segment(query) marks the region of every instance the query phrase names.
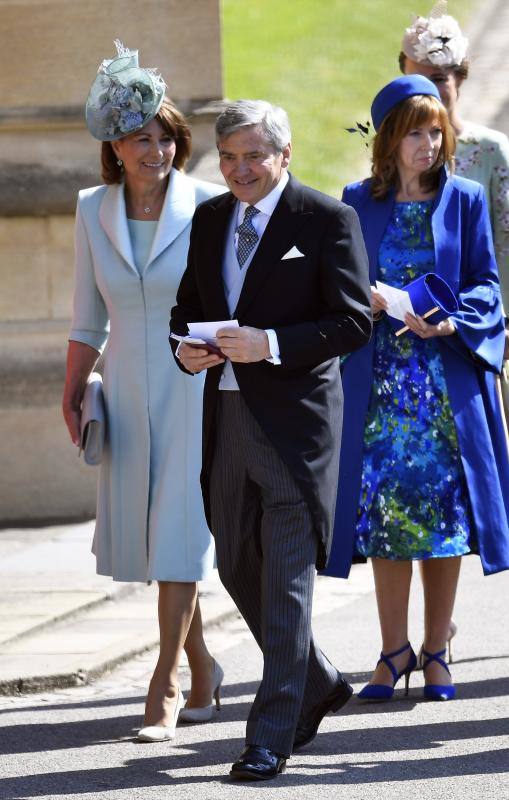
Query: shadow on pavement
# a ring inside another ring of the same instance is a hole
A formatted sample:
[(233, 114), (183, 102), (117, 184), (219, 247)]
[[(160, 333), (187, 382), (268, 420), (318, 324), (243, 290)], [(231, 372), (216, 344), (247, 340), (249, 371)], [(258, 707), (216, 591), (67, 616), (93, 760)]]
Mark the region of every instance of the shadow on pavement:
[[(414, 706), (420, 703), (432, 702), (424, 699), (422, 692), (422, 686), (413, 688), (410, 684), (409, 696), (405, 698), (403, 689), (397, 688), (393, 700), (382, 703), (368, 703), (360, 701), (355, 697), (350, 701), (344, 713), (367, 714), (374, 713), (378, 714), (382, 713), (387, 714), (395, 712), (405, 712), (409, 706)], [(454, 702), (474, 699), (483, 699), (493, 697), (509, 696), (509, 678), (494, 678), (481, 681), (465, 682), (455, 682), (457, 693), (457, 698)]]
[[(46, 752), (95, 746), (117, 742), (121, 744), (135, 739), (136, 734), (142, 723), (142, 714), (128, 715), (70, 722), (30, 723), (4, 727), (0, 739), (0, 755)], [(213, 716), (212, 724), (228, 723), (246, 720), (251, 703), (236, 703), (222, 706), (219, 714)], [(178, 727), (187, 728), (192, 726), (183, 724)], [(221, 738), (221, 732), (218, 728), (217, 738)], [(3, 799), (0, 782), (0, 798)]]
[[(95, 708), (101, 708), (136, 704), (145, 702), (145, 694), (127, 695), (123, 697), (114, 696), (103, 698), (87, 699), (69, 702), (64, 701), (52, 703), (40, 703), (31, 707), (27, 705), (17, 709), (14, 705), (0, 710), (0, 716), (16, 713), (33, 712), (45, 712), (49, 710), (61, 710)], [(223, 684), (221, 688), (221, 698), (236, 697), (240, 695), (254, 695), (259, 685), (259, 680), (250, 682), (231, 684)]]
[(348, 785), (379, 782), (388, 783), (399, 781), (422, 781), (443, 778), (463, 777), (467, 775), (505, 774), (509, 772), (509, 749), (500, 749), (452, 756), (421, 759), (409, 759), (390, 761), (353, 762), (341, 761), (336, 764), (328, 764), (325, 771), (322, 764), (314, 766), (308, 764), (304, 767), (306, 772), (314, 768), (318, 771), (316, 777), (307, 774), (299, 776), (297, 763), (291, 763), (297, 769), (286, 776), (286, 785), (325, 785), (329, 784)]
[[(10, 778), (0, 781), (0, 796), (8, 800), (30, 797), (73, 795), (123, 790), (226, 782), (230, 764), (244, 745), (242, 739), (231, 739), (226, 742), (215, 742), (213, 761), (210, 757), (211, 745), (209, 741), (193, 745), (185, 744), (186, 756), (176, 753), (127, 761), (123, 767), (82, 770)], [(425, 780), (469, 775), (505, 773), (509, 772), (509, 749), (504, 749), (433, 758), (378, 760), (366, 762), (344, 760), (344, 751), (336, 764), (302, 764), (300, 755), (293, 756), (288, 766), (289, 771), (278, 778), (277, 786), (308, 785), (356, 785), (365, 783)], [(437, 746), (437, 740), (450, 740), (454, 738), (455, 722), (425, 726), (428, 732), (420, 733), (418, 727), (405, 727), (404, 732), (392, 729), (398, 743), (405, 750), (426, 746)], [(387, 730), (367, 731), (353, 731), (356, 740), (363, 742), (364, 751), (377, 752), (387, 747)], [(217, 776), (205, 775), (172, 777), (171, 769), (186, 770), (212, 767), (218, 764), (225, 765), (223, 774)], [(326, 739), (343, 749), (350, 733), (320, 736), (320, 745)], [(275, 786), (273, 782), (253, 784), (258, 792), (266, 786)], [(488, 720), (484, 735), (497, 735), (496, 728), (490, 729)], [(472, 723), (472, 732), (477, 723)], [(351, 749), (356, 750), (352, 741)], [(412, 736), (417, 733), (417, 740)]]
[[(311, 755), (355, 754), (386, 753), (440, 748), (444, 742), (488, 738), (500, 736), (509, 736), (509, 717), (490, 720), (455, 721), (406, 726), (402, 725), (371, 729), (364, 726), (354, 730), (319, 733), (314, 742), (300, 753)], [(509, 771), (509, 764), (505, 771)]]
[[(214, 758), (212, 763), (210, 757), (211, 741), (192, 745), (187, 744), (185, 756), (175, 752), (176, 748), (167, 743), (160, 745), (140, 745), (140, 751), (149, 752), (155, 747), (164, 747), (170, 750), (163, 756), (142, 757), (128, 761), (121, 767), (75, 770), (66, 772), (37, 774), (0, 780), (0, 797), (4, 800), (16, 800), (29, 797), (80, 795), (110, 791), (160, 787), (174, 787), (184, 783), (220, 782), (225, 776), (201, 776), (190, 778), (173, 778), (169, 773), (173, 769), (208, 767), (215, 764), (230, 764), (244, 746), (243, 738), (214, 742)], [(191, 748), (196, 748), (196, 753), (190, 753)]]
[[(26, 724), (6, 725), (0, 738), (0, 755), (43, 752), (124, 742), (133, 738), (142, 722), (142, 718), (139, 714), (115, 716), (97, 719), (44, 723), (31, 722)], [(435, 746), (426, 739), (428, 729), (434, 733), (436, 741), (486, 736), (509, 735), (507, 720), (494, 719), (471, 723), (467, 721), (441, 723), (434, 726), (391, 726), (389, 736), (381, 734), (380, 729), (369, 730), (364, 727), (358, 733), (354, 730), (317, 735), (313, 748), (326, 742), (325, 736), (332, 737), (334, 744), (323, 752), (329, 753), (382, 752), (409, 749), (419, 749)], [(410, 697), (404, 697), (403, 690), (397, 690), (394, 700), (386, 703), (361, 703), (355, 698), (341, 711), (341, 716), (366, 716), (380, 714), (400, 715), (419, 703), (424, 702), (420, 689), (410, 689)], [(488, 698), (509, 695), (509, 678), (499, 678), (490, 680), (457, 684), (458, 700)], [(251, 700), (223, 704), (220, 713), (213, 716), (213, 724), (245, 721), (251, 704)], [(224, 687), (223, 697), (251, 696), (258, 682), (247, 682), (242, 684), (231, 684)], [(75, 706), (81, 709), (119, 705), (118, 697), (110, 700), (86, 701), (81, 704), (61, 704), (50, 707), (59, 710)], [(11, 709), (12, 713), (23, 713), (31, 709), (25, 708), (20, 710)], [(136, 697), (137, 703), (145, 698)], [(410, 745), (408, 739), (409, 735), (413, 737)], [(218, 738), (222, 731), (218, 727)], [(366, 750), (365, 741), (370, 743)], [(468, 731), (464, 736), (462, 730)]]

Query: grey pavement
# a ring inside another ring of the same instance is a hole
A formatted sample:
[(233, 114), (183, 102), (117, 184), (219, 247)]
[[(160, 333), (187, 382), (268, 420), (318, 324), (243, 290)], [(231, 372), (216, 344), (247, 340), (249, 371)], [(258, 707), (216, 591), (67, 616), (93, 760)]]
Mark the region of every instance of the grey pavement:
[[(155, 585), (115, 583), (111, 578), (95, 575), (95, 560), (90, 551), (94, 523), (90, 522), (39, 530), (0, 530), (0, 694), (18, 694), (87, 683), (119, 663), (155, 646), (158, 641), (156, 606), (157, 590)], [(236, 609), (214, 572), (210, 579), (200, 584), (204, 625), (209, 628), (237, 615)], [(355, 579), (348, 582), (334, 582), (327, 593), (335, 606), (354, 595), (372, 590), (369, 582)]]
[(465, 119), (484, 125), (502, 130), (507, 134), (509, 130), (501, 120), (509, 103), (509, 48), (507, 44), (509, 40), (509, 3), (505, 0), (484, 0), (475, 4), (470, 23), (466, 29), (470, 44), (469, 52), (470, 68), (470, 76), (464, 83), (461, 89), (460, 106), (461, 112)]
[[(117, 664), (155, 645), (159, 636), (156, 616), (157, 588), (153, 585), (119, 583), (95, 574), (95, 560), (90, 551), (94, 522), (55, 527), (54, 528), (0, 531), (0, 694), (18, 693), (85, 683)], [(213, 577), (201, 585), (204, 623), (208, 626), (219, 623), (226, 617), (236, 614), (235, 607), (223, 588), (215, 571)]]
[[(225, 670), (221, 712), (207, 725), (179, 725), (174, 741), (160, 744), (137, 744), (133, 737), (141, 722), (146, 686), (157, 655), (153, 650), (128, 661), (89, 685), (30, 695), (0, 697), (0, 800), (34, 799), (147, 800), (237, 800), (254, 796), (290, 800), (313, 798), (359, 800), (492, 800), (509, 800), (509, 627), (507, 623), (509, 573), (483, 578), (477, 557), (465, 557), (455, 616), (458, 625), (452, 668), (459, 698), (447, 703), (426, 702), (422, 697), (423, 674), (412, 674), (408, 699), (398, 685), (394, 700), (384, 705), (362, 705), (354, 698), (341, 713), (326, 717), (313, 744), (290, 759), (287, 772), (272, 783), (249, 785), (230, 784), (228, 777), (229, 766), (242, 747), (247, 712), (263, 669), (260, 653), (241, 620), (233, 616), (206, 632), (210, 648)], [(357, 566), (351, 583), (323, 577), (317, 583), (314, 627), (318, 642), (334, 663), (340, 667), (358, 690), (372, 671), (380, 646), (375, 602), (369, 566)], [(417, 568), (411, 604), (410, 638), (416, 650), (422, 639), (422, 596)], [(183, 691), (189, 689), (189, 673), (185, 664), (180, 672)]]
[[(108, 578), (95, 575), (94, 560), (90, 552), (93, 527), (91, 523), (38, 529), (0, 531), (0, 693), (16, 693), (86, 683), (121, 661), (154, 646), (158, 637), (154, 608), (156, 588), (151, 586), (115, 583)], [(464, 115), (485, 124), (496, 123), (509, 133), (509, 49), (509, 2), (505, 0), (485, 0), (472, 15), (467, 31), (471, 44), (472, 75), (464, 84), (461, 101)], [(235, 609), (219, 582), (216, 575), (202, 586), (205, 621), (208, 627), (235, 613)]]
[[(408, 700), (398, 691), (395, 700), (382, 706), (366, 706), (352, 700), (343, 714), (327, 717), (314, 744), (290, 761), (288, 772), (275, 783), (240, 787), (224, 778), (242, 743), (245, 717), (261, 674), (261, 656), (216, 575), (202, 586), (204, 622), (209, 646), (226, 670), (222, 712), (210, 725), (180, 726), (174, 743), (142, 745), (133, 742), (133, 733), (140, 724), (146, 688), (157, 654), (156, 587), (124, 584), (97, 575), (90, 550), (93, 522), (40, 529), (0, 531), (0, 800), (20, 798), (101, 798), (115, 800), (178, 798), (241, 798), (259, 791), (278, 798), (384, 798), (483, 798), (509, 799), (509, 574), (483, 578), (477, 557), (465, 558), (455, 615), (459, 626), (452, 669), (459, 699), (449, 703), (427, 703), (421, 699), (422, 675), (415, 676)], [(380, 646), (371, 570), (358, 565), (348, 582), (318, 578), (314, 614), (317, 637), (332, 661), (345, 670), (357, 690), (370, 675)], [(472, 43), (472, 72), (461, 93), (464, 117), (509, 132), (509, 3), (505, 0), (486, 0), (475, 14), (468, 32)], [(422, 600), (417, 575), (412, 598), (411, 639), (417, 649), (422, 637)], [(185, 661), (181, 671), (183, 689), (189, 688), (189, 672)]]

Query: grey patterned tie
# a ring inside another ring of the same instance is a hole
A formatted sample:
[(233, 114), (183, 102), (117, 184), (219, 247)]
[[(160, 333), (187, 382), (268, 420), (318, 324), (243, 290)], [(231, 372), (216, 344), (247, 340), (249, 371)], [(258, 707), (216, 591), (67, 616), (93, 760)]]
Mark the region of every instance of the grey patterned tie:
[(235, 231), (238, 235), (237, 252), (237, 256), (240, 268), (242, 268), (248, 257), (258, 241), (259, 237), (252, 223), (252, 218), (261, 212), (255, 207), (250, 205), (246, 208), (243, 221)]

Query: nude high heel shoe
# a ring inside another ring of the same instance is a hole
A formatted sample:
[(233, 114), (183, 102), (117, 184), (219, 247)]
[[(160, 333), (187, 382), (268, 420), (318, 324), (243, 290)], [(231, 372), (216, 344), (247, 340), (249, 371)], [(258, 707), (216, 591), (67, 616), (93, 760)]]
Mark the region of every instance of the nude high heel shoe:
[(452, 639), (456, 634), (458, 629), (456, 623), (451, 619), (449, 627), (449, 631), (448, 636), (446, 641), (448, 657), (448, 664), (453, 663), (452, 650)]
[[(452, 648), (452, 640), (456, 634), (458, 630), (457, 624), (451, 619), (449, 626), (448, 637), (447, 635), (446, 643), (448, 659), (448, 664), (453, 663)], [(417, 656), (417, 663), (416, 670), (423, 670), (423, 663), (424, 659), (423, 654), (423, 646), (422, 644)]]
[(172, 723), (168, 726), (147, 726), (140, 729), (137, 735), (137, 740), (141, 742), (159, 742), (174, 739), (176, 731), (176, 726), (181, 710), (184, 705), (184, 699), (181, 691), (179, 687)]
[[(198, 723), (208, 722), (212, 718), (213, 712), (213, 703), (204, 707), (193, 708), (185, 707), (180, 711), (180, 721)], [(214, 660), (212, 699), (215, 700), (216, 711), (220, 711), (220, 690), (224, 677), (224, 672), (220, 665)]]

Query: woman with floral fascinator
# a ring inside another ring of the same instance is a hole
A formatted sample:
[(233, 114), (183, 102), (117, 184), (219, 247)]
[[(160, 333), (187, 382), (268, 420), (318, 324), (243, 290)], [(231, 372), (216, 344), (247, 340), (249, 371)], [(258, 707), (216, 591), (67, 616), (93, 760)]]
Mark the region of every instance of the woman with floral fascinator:
[[(495, 382), (503, 364), (504, 322), (486, 198), (481, 184), (451, 174), (455, 139), (436, 85), (421, 75), (408, 75), (392, 81), (377, 94), (371, 107), (375, 131), (371, 178), (345, 188), (342, 199), (357, 210), (368, 251), (375, 329), (371, 342), (343, 361), (344, 416), (337, 505), (331, 558), (324, 574), (347, 577), (354, 554), (372, 560), (382, 640), (382, 652), (371, 679), (358, 696), (365, 701), (386, 701), (393, 697), (395, 684), (404, 675), (406, 687), (418, 661), (408, 639), (408, 606), (413, 561), (420, 562), (424, 589), (424, 642), (422, 653), (426, 700), (451, 700), (456, 694), (445, 655), (462, 554), (478, 552), (486, 575), (509, 568), (509, 460)], [(409, 286), (415, 313), (401, 313), (388, 303), (386, 290)]]
[[(98, 572), (119, 581), (159, 581), (160, 653), (147, 695), (144, 724), (138, 735), (143, 742), (174, 738), (177, 718), (200, 722), (211, 718), (213, 695), (217, 706), (223, 673), (204, 643), (196, 583), (208, 575), (213, 565), (213, 544), (205, 522), (200, 493), (202, 380), (199, 375), (191, 382), (176, 367), (168, 349), (168, 318), (186, 263), (192, 217), (197, 204), (224, 191), (222, 187), (185, 177), (182, 170), (191, 153), (191, 134), (185, 119), (165, 94), (165, 83), (155, 70), (139, 68), (137, 51), (130, 51), (116, 41), (118, 56), (101, 64), (86, 103), (86, 123), (92, 135), (102, 142), (101, 161), (104, 185), (79, 192), (76, 223), (76, 277), (72, 329), (70, 334), (63, 411), (73, 444), (80, 443), (80, 408), (87, 380), (104, 348), (104, 390), (107, 436), (99, 474), (96, 527), (93, 546)], [(185, 709), (177, 675), (182, 648), (187, 652), (193, 685)]]
[(399, 58), (400, 70), (405, 74), (421, 74), (433, 81), (438, 89), (456, 136), (455, 173), (477, 181), (484, 185), (491, 221), (502, 294), (505, 310), (509, 315), (509, 140), (504, 133), (462, 119), (458, 107), (460, 88), (469, 75), (468, 43), (455, 19), (447, 14), (447, 0), (440, 0), (433, 8), (428, 17), (417, 17), (410, 27), (406, 29)]
[[(439, 0), (432, 9), (428, 17), (416, 17), (404, 35), (399, 56), (400, 69), (405, 74), (420, 74), (430, 79), (438, 88), (442, 102), (446, 108), (456, 137), (455, 173), (479, 182), (484, 188), (490, 216), (503, 303), (506, 316), (506, 340), (504, 359), (509, 359), (509, 330), (507, 326), (507, 317), (509, 313), (509, 140), (504, 133), (462, 119), (458, 109), (459, 92), (463, 82), (468, 78), (470, 66), (467, 58), (469, 41), (464, 37), (457, 21), (447, 13), (447, 0)], [(457, 629), (455, 622), (451, 620), (448, 639), (449, 656), (451, 660), (451, 639), (456, 635)]]

